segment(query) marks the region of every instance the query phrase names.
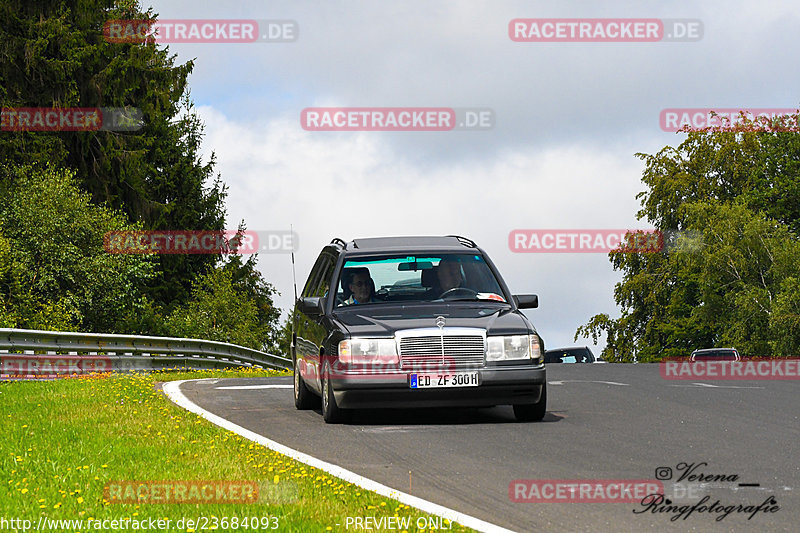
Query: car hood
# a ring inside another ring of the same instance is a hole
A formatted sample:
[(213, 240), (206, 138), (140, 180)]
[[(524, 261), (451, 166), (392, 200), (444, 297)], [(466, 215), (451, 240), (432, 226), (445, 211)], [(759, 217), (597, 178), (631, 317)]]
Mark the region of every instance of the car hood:
[(445, 317), (445, 327), (465, 327), (485, 329), (488, 335), (519, 334), (526, 334), (532, 329), (522, 314), (506, 306), (465, 304), (453, 304), (433, 305), (429, 304), (385, 307), (365, 306), (361, 309), (354, 307), (343, 310), (337, 310), (334, 314), (335, 318), (347, 329), (352, 336), (393, 336), (396, 331), (417, 328), (437, 328), (437, 317)]

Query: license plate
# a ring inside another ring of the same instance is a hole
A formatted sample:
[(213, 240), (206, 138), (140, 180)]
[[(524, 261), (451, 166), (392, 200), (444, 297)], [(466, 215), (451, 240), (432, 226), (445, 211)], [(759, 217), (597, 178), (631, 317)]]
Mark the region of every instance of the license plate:
[(409, 386), (416, 389), (427, 388), (471, 387), (475, 387), (479, 385), (479, 372), (463, 372), (465, 373), (447, 374), (409, 374)]

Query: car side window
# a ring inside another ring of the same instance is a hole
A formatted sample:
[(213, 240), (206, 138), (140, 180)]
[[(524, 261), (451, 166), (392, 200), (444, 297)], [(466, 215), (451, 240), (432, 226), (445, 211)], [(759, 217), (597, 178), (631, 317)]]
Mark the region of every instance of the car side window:
[(326, 253), (320, 266), (319, 280), (312, 296), (323, 298), (328, 296), (330, 286), (330, 282), (333, 272), (335, 264), (334, 258)]
[(319, 276), (319, 266), (323, 256), (320, 256), (312, 269), (308, 279), (302, 293), (302, 297), (310, 297), (316, 288), (316, 286)]
[(333, 257), (326, 253), (322, 253), (318, 258), (312, 270), (302, 294), (303, 297), (324, 297), (327, 293), (329, 281), (331, 276), (334, 265), (334, 261)]

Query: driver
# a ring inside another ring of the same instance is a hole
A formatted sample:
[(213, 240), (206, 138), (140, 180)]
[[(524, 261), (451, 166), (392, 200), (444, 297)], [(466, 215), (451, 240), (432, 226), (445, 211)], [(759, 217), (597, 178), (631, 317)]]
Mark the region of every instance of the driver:
[(460, 262), (457, 257), (443, 257), (436, 268), (436, 276), (434, 284), (425, 295), (429, 299), (438, 299), (445, 293), (450, 290), (461, 287), (464, 280), (462, 275)]
[(437, 277), (439, 288), (442, 293), (455, 288), (460, 287), (463, 281), (460, 262), (456, 258), (450, 257), (445, 257), (439, 263), (437, 271)]

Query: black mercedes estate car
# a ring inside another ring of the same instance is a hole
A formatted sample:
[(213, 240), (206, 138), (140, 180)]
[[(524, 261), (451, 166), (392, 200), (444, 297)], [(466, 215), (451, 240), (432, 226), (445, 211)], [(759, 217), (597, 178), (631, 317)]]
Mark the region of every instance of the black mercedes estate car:
[(543, 340), (520, 309), (538, 307), (537, 295), (512, 295), (488, 255), (471, 240), (456, 236), (440, 237), (401, 237), (357, 239), (347, 243), (337, 238), (324, 247), (314, 265), (293, 312), (291, 354), (294, 364), (294, 396), (297, 409), (314, 408), (321, 398), (323, 418), (328, 423), (342, 422), (353, 409), (374, 408), (512, 405), (517, 421), (540, 421), (546, 413), (546, 389)]

